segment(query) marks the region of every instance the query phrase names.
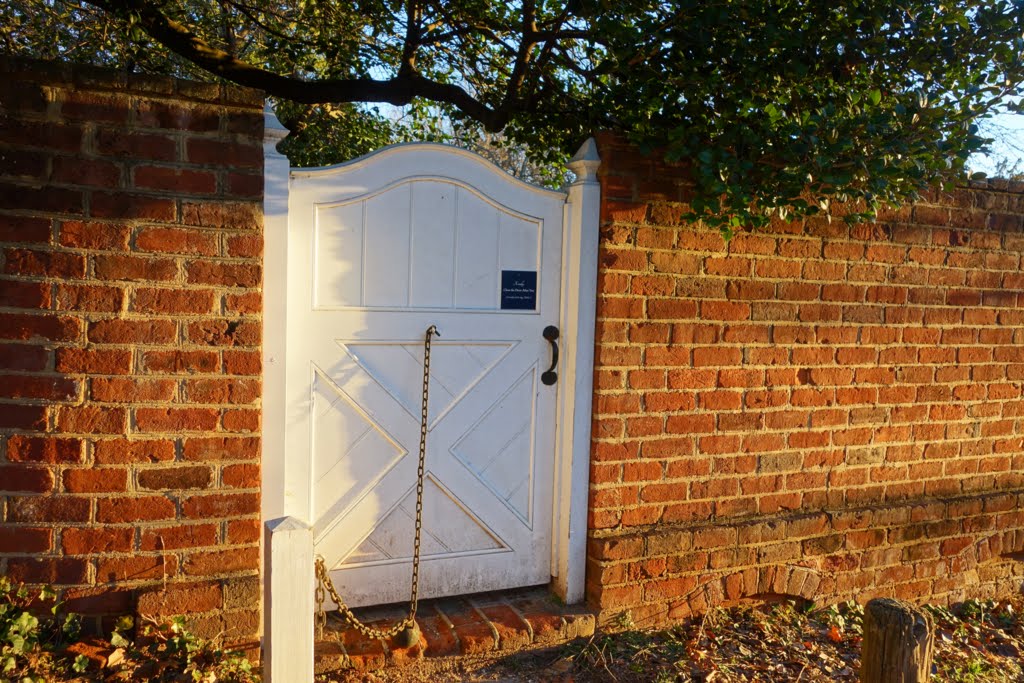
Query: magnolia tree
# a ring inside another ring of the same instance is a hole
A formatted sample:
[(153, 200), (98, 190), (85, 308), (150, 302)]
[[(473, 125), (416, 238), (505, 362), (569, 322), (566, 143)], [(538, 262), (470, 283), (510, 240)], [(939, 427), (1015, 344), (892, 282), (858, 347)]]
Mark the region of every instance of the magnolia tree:
[(729, 231), (765, 223), (773, 215), (808, 215), (827, 210), (832, 200), (847, 201), (869, 213), (881, 204), (910, 200), (923, 188), (962, 177), (968, 156), (986, 146), (977, 124), (1001, 108), (1014, 108), (1024, 74), (1024, 4), (1016, 0), (965, 0), (948, 2), (871, 0), (676, 0), (460, 1), (402, 0), (82, 0), (6, 0), (0, 9), (6, 52), (102, 63), (190, 76), (201, 70), (238, 84), (263, 89), (278, 102), (278, 114), (293, 133), (284, 150), (298, 164), (334, 162), (399, 139), (472, 139), (486, 132), (493, 145), (528, 155), (535, 169), (553, 168), (592, 130), (617, 129), (644, 149), (692, 165), (692, 216)]

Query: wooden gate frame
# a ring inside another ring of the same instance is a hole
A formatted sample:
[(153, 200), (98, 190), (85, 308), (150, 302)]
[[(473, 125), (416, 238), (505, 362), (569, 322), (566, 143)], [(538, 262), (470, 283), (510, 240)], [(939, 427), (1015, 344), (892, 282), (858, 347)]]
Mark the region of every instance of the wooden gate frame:
[[(264, 233), (262, 451), (263, 589), (264, 677), (273, 683), (313, 681), (314, 611), (313, 532), (305, 509), (296, 509), (284, 487), (286, 462), (285, 419), (286, 300), (289, 190), (292, 176), (288, 161), (275, 147), (288, 133), (267, 105), (265, 112), (264, 155)], [(577, 178), (567, 189), (564, 216), (560, 318), (563, 360), (557, 400), (555, 472), (552, 541), (552, 590), (568, 604), (582, 601), (584, 594), (589, 477), (600, 198), (597, 170), (600, 164), (595, 140), (589, 138), (567, 165)]]

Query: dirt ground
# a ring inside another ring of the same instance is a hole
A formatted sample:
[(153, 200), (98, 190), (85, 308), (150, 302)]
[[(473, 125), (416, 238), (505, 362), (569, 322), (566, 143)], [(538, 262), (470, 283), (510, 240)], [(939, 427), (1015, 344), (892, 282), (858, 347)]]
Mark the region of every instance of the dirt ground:
[(505, 653), (451, 657), (426, 658), (415, 665), (403, 668), (391, 667), (374, 672), (349, 672), (326, 677), (317, 681), (348, 683), (448, 683), (452, 682), (479, 683), (543, 682), (558, 683), (591, 680), (576, 673), (574, 662), (566, 653), (566, 646), (532, 648), (511, 654)]
[[(859, 679), (862, 607), (854, 604), (818, 609), (787, 602), (714, 611), (705, 616), (662, 630), (635, 630), (626, 617), (617, 625), (618, 629), (557, 647), (470, 657), (428, 658), (409, 668), (389, 668), (372, 673), (350, 672), (319, 680), (342, 683), (544, 682), (687, 683), (766, 681), (808, 682), (855, 681)], [(1024, 618), (1024, 598), (1005, 601), (969, 601), (953, 608), (929, 607), (936, 624), (933, 681), (960, 683), (1024, 683)]]

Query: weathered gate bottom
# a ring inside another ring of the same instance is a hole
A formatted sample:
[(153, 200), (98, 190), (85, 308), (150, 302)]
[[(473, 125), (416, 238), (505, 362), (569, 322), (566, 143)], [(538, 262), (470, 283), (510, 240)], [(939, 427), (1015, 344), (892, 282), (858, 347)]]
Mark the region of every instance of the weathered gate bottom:
[[(402, 648), (394, 639), (387, 641), (365, 638), (351, 629), (344, 630), (341, 620), (332, 612), (323, 638), (315, 644), (315, 670), (317, 674), (347, 669), (373, 670), (389, 665), (405, 665), (426, 657), (476, 654), (491, 651), (514, 651), (530, 645), (555, 645), (578, 637), (593, 635), (596, 617), (582, 606), (563, 606), (553, 599), (546, 588), (532, 588), (421, 601), (416, 619), (422, 634), (420, 644)], [(405, 606), (362, 608), (355, 611), (360, 620), (373, 626), (387, 626), (406, 615)]]

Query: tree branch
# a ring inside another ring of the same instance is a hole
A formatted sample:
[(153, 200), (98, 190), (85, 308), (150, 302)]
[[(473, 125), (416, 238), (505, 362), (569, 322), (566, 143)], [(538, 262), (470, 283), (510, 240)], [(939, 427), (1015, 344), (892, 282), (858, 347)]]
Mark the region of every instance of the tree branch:
[(491, 131), (500, 131), (510, 118), (511, 110), (496, 111), (481, 103), (459, 86), (436, 82), (414, 72), (401, 74), (389, 80), (358, 78), (309, 81), (284, 76), (255, 66), (214, 47), (193, 33), (184, 25), (166, 16), (152, 4), (143, 0), (87, 0), (104, 11), (121, 14), (134, 13), (139, 17), (141, 27), (155, 40), (173, 52), (212, 73), (244, 86), (260, 89), (271, 95), (304, 104), (331, 102), (376, 102), (404, 106), (417, 97), (450, 104)]
[(416, 73), (415, 62), (420, 39), (419, 10), (413, 0), (409, 0), (406, 4), (406, 31), (398, 73), (400, 77), (409, 76)]
[(535, 6), (533, 0), (524, 0), (522, 14), (522, 33), (514, 64), (507, 89), (499, 110), (507, 112), (513, 109), (519, 98), (521, 88), (526, 78), (533, 48), (536, 44), (530, 37), (537, 29), (535, 18)]
[(256, 26), (260, 29), (282, 40), (290, 41), (295, 44), (304, 45), (309, 45), (310, 43), (298, 37), (285, 34), (260, 19), (250, 6), (235, 0), (227, 0), (229, 4), (251, 21)]

